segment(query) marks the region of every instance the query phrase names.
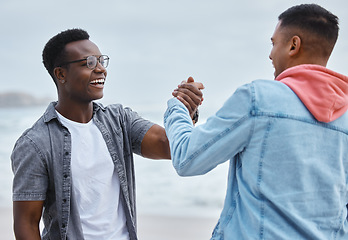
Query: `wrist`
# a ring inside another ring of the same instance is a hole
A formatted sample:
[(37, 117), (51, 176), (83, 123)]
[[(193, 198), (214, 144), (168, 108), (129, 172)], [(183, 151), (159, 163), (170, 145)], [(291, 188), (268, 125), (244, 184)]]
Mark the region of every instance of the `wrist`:
[(198, 108), (194, 113), (192, 117), (193, 124), (196, 124), (198, 122), (199, 114)]

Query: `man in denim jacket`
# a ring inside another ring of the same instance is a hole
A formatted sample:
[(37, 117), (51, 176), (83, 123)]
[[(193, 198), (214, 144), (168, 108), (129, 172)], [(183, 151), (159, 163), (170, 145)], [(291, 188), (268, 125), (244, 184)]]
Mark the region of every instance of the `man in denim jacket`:
[[(167, 137), (162, 127), (142, 118), (135, 112), (118, 104), (105, 107), (93, 101), (102, 98), (109, 57), (101, 54), (96, 44), (89, 40), (88, 32), (80, 29), (71, 29), (60, 33), (51, 39), (46, 45), (43, 52), (43, 63), (56, 84), (58, 92), (58, 101), (50, 104), (41, 118), (18, 139), (11, 156), (14, 175), (13, 190), (14, 230), (17, 239), (97, 239), (137, 240), (136, 223), (135, 188), (133, 153), (154, 159), (170, 159), (170, 152)], [(194, 112), (202, 97), (200, 90), (191, 84), (183, 84), (179, 94), (188, 108)], [(45, 227), (40, 237), (39, 224), (42, 213)]]
[(305, 4), (290, 8), (280, 15), (278, 24), (272, 37), (273, 48), (270, 54), (275, 70), (275, 81), (258, 80), (240, 87), (207, 122), (197, 127), (193, 126), (187, 109), (175, 98), (169, 100), (164, 122), (170, 145), (173, 164), (179, 175), (186, 176), (200, 175), (208, 172), (229, 159), (229, 170), (227, 191), (224, 206), (219, 220), (212, 235), (213, 240), (252, 239), (348, 239), (348, 221), (347, 214), (348, 190), (348, 77), (327, 69), (326, 65), (338, 37), (338, 18), (330, 12), (315, 4)]

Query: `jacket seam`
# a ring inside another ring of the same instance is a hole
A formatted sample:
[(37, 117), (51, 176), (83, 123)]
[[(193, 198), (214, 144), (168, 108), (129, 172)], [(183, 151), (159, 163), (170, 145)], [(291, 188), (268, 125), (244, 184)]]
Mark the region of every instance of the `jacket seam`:
[(253, 113), (255, 117), (256, 116), (263, 117), (276, 118), (280, 118), (289, 119), (302, 122), (321, 127), (326, 128), (333, 130), (338, 131), (347, 135), (348, 135), (348, 130), (336, 126), (329, 123), (320, 122), (315, 120), (309, 119), (307, 118), (294, 115), (285, 114), (281, 113), (268, 112), (258, 111), (257, 110)]
[(261, 189), (261, 185), (263, 176), (262, 168), (263, 170), (263, 162), (267, 146), (267, 142), (270, 131), (272, 127), (272, 121), (268, 121), (266, 129), (261, 145), (262, 146), (261, 150), (259, 163), (258, 170), (258, 176), (257, 183), (260, 199), (261, 204), (260, 205), (260, 225), (259, 229), (260, 239), (264, 239), (264, 234), (265, 234), (264, 230), (265, 212), (265, 199)]

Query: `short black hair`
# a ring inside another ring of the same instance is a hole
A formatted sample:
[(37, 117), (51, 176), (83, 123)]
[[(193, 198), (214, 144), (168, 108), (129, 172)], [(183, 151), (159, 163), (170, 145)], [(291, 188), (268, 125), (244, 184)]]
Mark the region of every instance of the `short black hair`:
[(313, 36), (319, 40), (317, 43), (324, 41), (323, 45), (317, 47), (327, 48), (326, 49), (325, 53), (329, 52), (329, 56), (336, 42), (338, 37), (339, 27), (339, 21), (338, 17), (322, 7), (316, 4), (303, 4), (295, 6), (288, 9), (279, 15), (278, 19), (281, 23), (279, 27), (293, 29), (292, 33), (298, 31), (309, 36), (313, 37)]
[(65, 47), (68, 43), (83, 40), (88, 40), (90, 37), (86, 30), (75, 28), (73, 29), (69, 29), (61, 32), (50, 39), (46, 44), (43, 50), (42, 56), (44, 65), (48, 72), (51, 76), (55, 83), (54, 71), (53, 73), (54, 68), (58, 66), (60, 63), (64, 61), (65, 55), (65, 50), (64, 52)]

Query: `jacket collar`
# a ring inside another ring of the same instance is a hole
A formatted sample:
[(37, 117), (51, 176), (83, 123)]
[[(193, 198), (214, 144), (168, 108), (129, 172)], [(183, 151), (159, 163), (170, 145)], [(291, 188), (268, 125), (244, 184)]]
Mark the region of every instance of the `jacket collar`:
[(280, 74), (278, 76), (275, 80), (279, 81), (285, 84), (293, 90), (307, 108), (318, 121), (325, 122), (330, 122), (335, 120), (344, 114), (348, 108), (348, 77), (318, 65), (304, 64), (305, 65), (300, 65), (287, 69)]

